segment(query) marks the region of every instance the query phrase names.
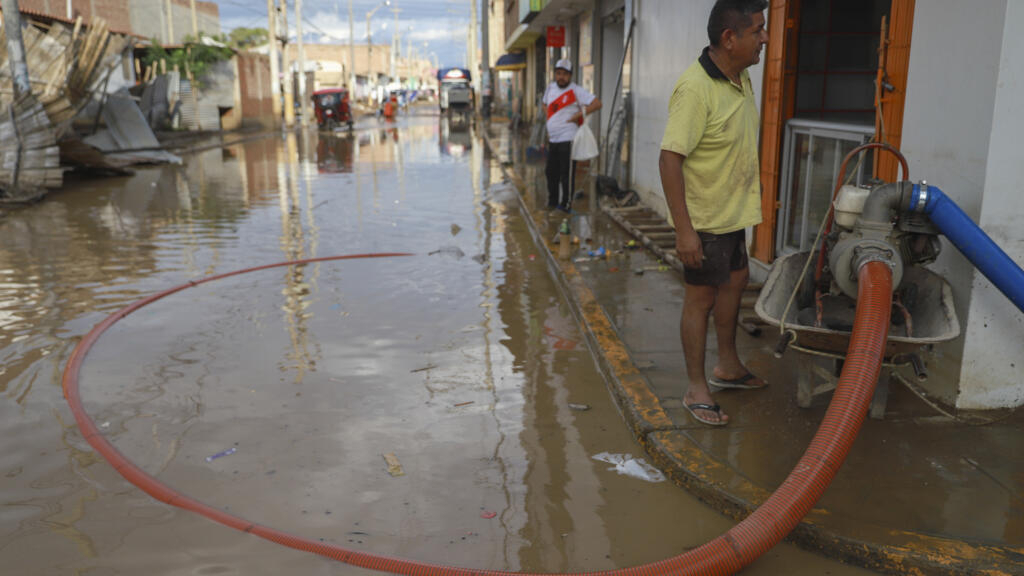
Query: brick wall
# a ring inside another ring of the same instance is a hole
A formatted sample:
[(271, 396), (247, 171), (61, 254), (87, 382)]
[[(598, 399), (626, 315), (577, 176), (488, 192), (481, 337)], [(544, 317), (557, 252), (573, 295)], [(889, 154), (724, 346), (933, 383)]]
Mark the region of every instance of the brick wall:
[(272, 126), (274, 121), (272, 106), (270, 64), (269, 57), (265, 55), (246, 52), (237, 53), (238, 77), (241, 100), (241, 121), (243, 126), (257, 124), (267, 127)]
[[(72, 0), (72, 19), (82, 16), (84, 23), (89, 23), (93, 16), (97, 16), (106, 20), (110, 29), (119, 32), (131, 32), (131, 17), (129, 5), (129, 0)], [(19, 7), (28, 13), (49, 16), (62, 19), (67, 19), (66, 0), (19, 0)]]

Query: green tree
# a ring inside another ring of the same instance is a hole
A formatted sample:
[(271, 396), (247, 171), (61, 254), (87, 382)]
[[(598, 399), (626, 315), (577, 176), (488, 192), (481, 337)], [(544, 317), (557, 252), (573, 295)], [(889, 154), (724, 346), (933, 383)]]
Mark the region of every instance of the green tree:
[(261, 28), (250, 28), (240, 27), (231, 30), (228, 36), (228, 44), (233, 48), (239, 50), (244, 50), (255, 46), (259, 46), (267, 43), (269, 36), (268, 30)]
[[(167, 62), (167, 68), (172, 69), (176, 66), (181, 72), (190, 72), (198, 86), (200, 79), (209, 69), (215, 63), (229, 59), (233, 55), (234, 51), (224, 43), (227, 39), (222, 36), (211, 38), (222, 45), (214, 45), (198, 42), (190, 34), (184, 37), (184, 48), (166, 50), (155, 38), (151, 40), (152, 45), (142, 61), (148, 66), (163, 60)], [(200, 33), (200, 40), (204, 36)]]

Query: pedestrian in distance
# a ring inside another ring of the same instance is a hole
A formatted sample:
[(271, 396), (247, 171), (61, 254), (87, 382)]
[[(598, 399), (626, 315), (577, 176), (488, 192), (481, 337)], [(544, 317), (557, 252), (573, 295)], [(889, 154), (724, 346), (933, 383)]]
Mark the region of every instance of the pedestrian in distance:
[(572, 81), (572, 63), (566, 59), (561, 59), (556, 62), (554, 73), (554, 81), (547, 87), (542, 100), (547, 109), (548, 156), (545, 170), (548, 188), (548, 209), (557, 208), (570, 213), (574, 184), (572, 176), (575, 172), (576, 163), (571, 159), (572, 143), (577, 131), (583, 122), (584, 114), (591, 114), (600, 109), (602, 105), (599, 99)]
[[(737, 320), (742, 296), (749, 274), (745, 229), (762, 222), (758, 151), (759, 118), (747, 68), (759, 62), (761, 52), (768, 39), (763, 11), (767, 8), (767, 0), (716, 0), (709, 17), (708, 30), (710, 44), (677, 80), (669, 105), (669, 115), (661, 147), (659, 167), (664, 194), (676, 229), (676, 254), (684, 266), (685, 291), (680, 330), (688, 381), (683, 403), (696, 420), (709, 425), (725, 425), (730, 418), (711, 397), (711, 389), (758, 389), (767, 383), (750, 373), (740, 360), (736, 347)], [(719, 358), (709, 378), (704, 371), (708, 324), (713, 313)]]

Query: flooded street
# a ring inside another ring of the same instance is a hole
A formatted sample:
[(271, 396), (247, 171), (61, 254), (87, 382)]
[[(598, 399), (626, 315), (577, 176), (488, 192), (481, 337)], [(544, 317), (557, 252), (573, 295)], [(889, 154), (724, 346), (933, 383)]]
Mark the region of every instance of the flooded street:
[[(278, 530), (358, 550), (462, 567), (519, 571), (590, 571), (632, 566), (674, 556), (714, 538), (734, 524), (670, 482), (620, 475), (600, 454), (645, 459), (632, 438), (520, 212), (516, 193), (471, 127), (430, 116), (408, 116), (393, 124), (361, 123), (353, 135), (312, 133), (270, 137), (187, 156), (185, 165), (142, 168), (133, 177), (75, 180), (37, 205), (7, 210), (0, 216), (0, 482), (0, 565), (9, 574), (338, 574), (371, 573), (236, 531), (155, 500), (122, 478), (82, 437), (61, 392), (61, 374), (71, 351), (85, 333), (110, 313), (144, 296), (199, 278), (270, 263), (347, 254), (405, 252), (410, 256), (295, 265), (249, 273), (187, 289), (134, 312), (105, 334), (87, 358), (80, 383), (86, 410), (121, 452), (149, 473), (189, 497)], [(783, 543), (745, 570), (744, 574), (867, 574)]]

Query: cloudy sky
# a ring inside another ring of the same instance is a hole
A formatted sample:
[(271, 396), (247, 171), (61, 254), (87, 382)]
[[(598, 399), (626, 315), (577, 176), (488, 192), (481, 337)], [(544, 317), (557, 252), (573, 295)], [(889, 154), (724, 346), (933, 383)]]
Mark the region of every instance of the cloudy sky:
[[(404, 55), (411, 36), (413, 48), (421, 53), (436, 53), (440, 66), (462, 66), (465, 60), (467, 31), (470, 19), (471, 0), (390, 0), (390, 6), (385, 6), (376, 11), (371, 21), (371, 33), (374, 44), (390, 44), (395, 27), (395, 15), (391, 9), (399, 8), (398, 21)], [(303, 0), (304, 35), (307, 42), (335, 43), (347, 44), (349, 37), (348, 6), (350, 0)], [(219, 6), (222, 31), (226, 33), (237, 27), (267, 27), (266, 0), (211, 0)], [(354, 19), (354, 38), (357, 43), (366, 43), (366, 15), (385, 0), (352, 0)], [(294, 0), (287, 0), (289, 8), (289, 24), (293, 39), (295, 35)]]

